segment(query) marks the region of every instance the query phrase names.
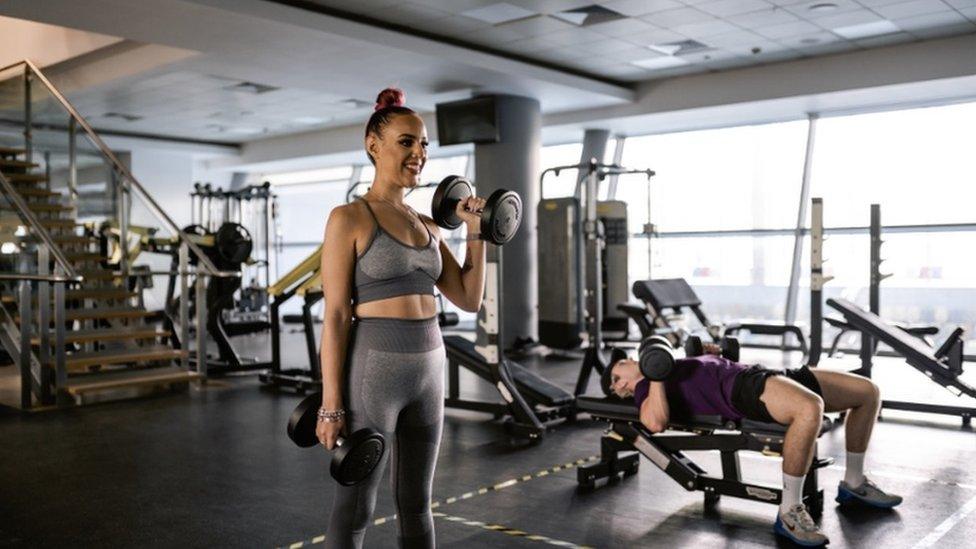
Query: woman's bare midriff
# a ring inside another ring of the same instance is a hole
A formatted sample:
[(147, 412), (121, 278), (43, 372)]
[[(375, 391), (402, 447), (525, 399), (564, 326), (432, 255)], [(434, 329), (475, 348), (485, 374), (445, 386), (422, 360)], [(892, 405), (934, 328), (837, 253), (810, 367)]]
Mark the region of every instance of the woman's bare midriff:
[(434, 296), (430, 295), (413, 294), (413, 295), (398, 296), (357, 305), (354, 310), (354, 316), (361, 318), (378, 318), (424, 319), (434, 317), (437, 313), (436, 300)]

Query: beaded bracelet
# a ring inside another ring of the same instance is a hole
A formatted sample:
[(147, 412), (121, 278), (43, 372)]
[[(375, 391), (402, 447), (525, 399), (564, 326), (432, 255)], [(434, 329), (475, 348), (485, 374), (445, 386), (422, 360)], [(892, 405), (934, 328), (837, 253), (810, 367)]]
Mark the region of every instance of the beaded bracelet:
[(330, 423), (335, 423), (343, 420), (347, 410), (342, 409), (334, 410), (327, 410), (323, 407), (320, 407), (317, 413), (318, 420)]

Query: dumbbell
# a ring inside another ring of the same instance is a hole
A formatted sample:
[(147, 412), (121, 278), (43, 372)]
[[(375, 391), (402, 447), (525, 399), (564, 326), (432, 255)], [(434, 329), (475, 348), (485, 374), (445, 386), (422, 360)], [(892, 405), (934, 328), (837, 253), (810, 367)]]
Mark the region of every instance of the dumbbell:
[[(740, 352), (740, 343), (737, 337), (727, 336), (722, 338), (720, 342), (721, 356), (735, 362), (739, 362)], [(705, 355), (703, 340), (698, 336), (691, 335), (687, 337), (684, 346), (685, 354), (689, 357)]]
[[(341, 486), (352, 486), (358, 484), (367, 479), (379, 464), (385, 452), (385, 438), (373, 429), (363, 428), (344, 438), (339, 436), (330, 465), (330, 474)], [(320, 444), (316, 433), (316, 428), (318, 420), (317, 413), (322, 401), (322, 393), (315, 393), (303, 399), (290, 416), (287, 427), (288, 436), (299, 447), (307, 448)]]
[(653, 381), (662, 381), (668, 378), (674, 371), (676, 359), (672, 345), (666, 337), (659, 335), (652, 335), (642, 340), (638, 349), (638, 361), (640, 370), (643, 376)]
[[(487, 200), (484, 209), (480, 211), (481, 217), (480, 229), (481, 239), (497, 245), (501, 245), (511, 240), (518, 231), (522, 216), (522, 202), (520, 196), (513, 191), (499, 189), (492, 193)], [(433, 196), (431, 207), (432, 217), (437, 225), (446, 229), (453, 230), (461, 226), (462, 221), (455, 211), (459, 202), (475, 194), (473, 184), (462, 176), (448, 176), (439, 183)]]

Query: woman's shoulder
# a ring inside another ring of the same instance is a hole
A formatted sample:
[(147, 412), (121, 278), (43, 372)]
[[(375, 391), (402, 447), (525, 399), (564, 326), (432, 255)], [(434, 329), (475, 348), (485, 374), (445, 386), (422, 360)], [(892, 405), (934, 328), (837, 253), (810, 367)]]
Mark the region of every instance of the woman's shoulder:
[(356, 200), (356, 201), (334, 207), (329, 214), (329, 223), (336, 223), (349, 226), (356, 226), (366, 221), (369, 217), (365, 205), (361, 203), (362, 201)]

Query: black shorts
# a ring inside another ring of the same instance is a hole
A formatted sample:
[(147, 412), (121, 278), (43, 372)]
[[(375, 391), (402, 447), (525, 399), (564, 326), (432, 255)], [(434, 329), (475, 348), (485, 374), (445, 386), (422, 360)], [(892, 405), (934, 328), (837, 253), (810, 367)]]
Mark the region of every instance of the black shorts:
[(761, 400), (767, 379), (772, 376), (782, 375), (798, 383), (822, 397), (823, 393), (819, 383), (807, 365), (797, 369), (773, 370), (758, 365), (754, 365), (738, 374), (733, 384), (731, 397), (732, 405), (748, 419), (761, 422), (776, 423)]

